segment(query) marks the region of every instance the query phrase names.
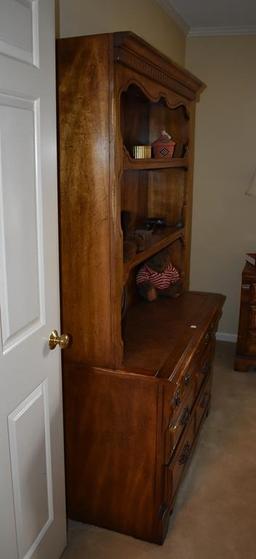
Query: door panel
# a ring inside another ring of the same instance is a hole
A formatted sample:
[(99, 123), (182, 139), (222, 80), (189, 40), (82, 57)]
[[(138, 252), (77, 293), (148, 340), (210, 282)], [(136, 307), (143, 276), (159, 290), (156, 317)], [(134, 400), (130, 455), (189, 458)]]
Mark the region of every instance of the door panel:
[(59, 559), (66, 544), (66, 525), (65, 504), (61, 368), (59, 347), (50, 352), (48, 341), (50, 332), (60, 327), (59, 296), (57, 185), (55, 64), (54, 0), (1, 0), (0, 5), (0, 496), (0, 557), (4, 559)]
[(1, 0), (0, 36), (0, 52), (9, 56), (13, 56), (19, 60), (31, 63), (37, 65), (39, 57), (38, 32), (38, 0)]
[(46, 380), (10, 414), (8, 419), (11, 459), (11, 465), (14, 493), (14, 505), (19, 553), (21, 557), (31, 557), (39, 542), (46, 532), (53, 520), (53, 501), (51, 467), (50, 427), (49, 422), (49, 408), (48, 385)]
[(2, 225), (0, 233), (1, 258), (2, 322), (3, 351), (6, 351), (30, 332), (31, 333), (44, 322), (44, 295), (41, 258), (43, 254), (41, 227), (42, 223), (41, 206), (40, 156), (39, 133), (39, 108), (38, 101), (32, 101), (0, 94), (0, 118), (1, 128), (0, 151), (0, 187), (1, 219)]

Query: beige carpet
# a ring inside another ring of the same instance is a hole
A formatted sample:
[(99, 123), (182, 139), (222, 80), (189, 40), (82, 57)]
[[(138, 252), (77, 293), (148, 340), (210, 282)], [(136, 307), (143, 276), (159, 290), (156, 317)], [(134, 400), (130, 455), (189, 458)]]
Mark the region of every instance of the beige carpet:
[(69, 544), (62, 559), (222, 559), (256, 559), (256, 372), (238, 373), (233, 371), (233, 360), (235, 345), (226, 343), (218, 343), (215, 360), (212, 405), (210, 414), (204, 426), (186, 478), (183, 483), (173, 516), (170, 521), (169, 531), (165, 543), (161, 547), (102, 529), (78, 523), (70, 523), (69, 532)]

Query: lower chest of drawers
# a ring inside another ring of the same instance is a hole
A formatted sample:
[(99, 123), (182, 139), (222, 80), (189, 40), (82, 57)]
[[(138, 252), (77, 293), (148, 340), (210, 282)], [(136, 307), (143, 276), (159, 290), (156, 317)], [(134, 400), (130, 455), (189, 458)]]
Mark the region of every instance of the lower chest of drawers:
[(192, 453), (196, 439), (203, 421), (207, 414), (209, 409), (211, 396), (211, 384), (212, 376), (209, 372), (195, 397), (193, 390), (189, 393), (188, 399), (186, 400), (184, 409), (178, 419), (176, 428), (171, 427), (168, 431), (168, 438), (166, 446), (170, 443), (168, 447), (169, 453), (165, 452), (169, 460), (166, 461), (165, 471), (164, 494), (164, 499), (171, 508), (172, 506), (180, 483), (182, 479), (183, 475)]

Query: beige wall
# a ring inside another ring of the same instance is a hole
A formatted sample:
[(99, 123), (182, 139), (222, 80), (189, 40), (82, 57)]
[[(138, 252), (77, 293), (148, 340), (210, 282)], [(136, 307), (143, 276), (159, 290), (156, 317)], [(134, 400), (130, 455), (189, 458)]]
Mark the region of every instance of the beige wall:
[(256, 37), (244, 37), (189, 38), (187, 42), (187, 67), (207, 84), (207, 88), (203, 94), (197, 110), (195, 172), (192, 241), (191, 288), (225, 293), (227, 298), (219, 331), (236, 334), (239, 309), (241, 272), (246, 251), (256, 251), (256, 198), (244, 195), (256, 165)]
[(63, 37), (101, 33), (117, 31), (132, 31), (139, 35), (151, 44), (180, 64), (184, 64), (185, 52), (185, 38), (184, 34), (177, 26), (174, 22), (155, 0), (131, 0), (123, 2), (122, 0), (58, 0), (59, 10), (59, 16), (57, 13), (57, 35)]

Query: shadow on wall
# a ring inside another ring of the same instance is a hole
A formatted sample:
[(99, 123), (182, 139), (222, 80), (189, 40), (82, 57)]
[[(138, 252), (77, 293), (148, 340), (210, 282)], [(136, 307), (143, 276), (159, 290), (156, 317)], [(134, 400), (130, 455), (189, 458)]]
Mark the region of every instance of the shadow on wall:
[(56, 38), (58, 38), (60, 33), (60, 9), (59, 0), (55, 0), (55, 34)]

